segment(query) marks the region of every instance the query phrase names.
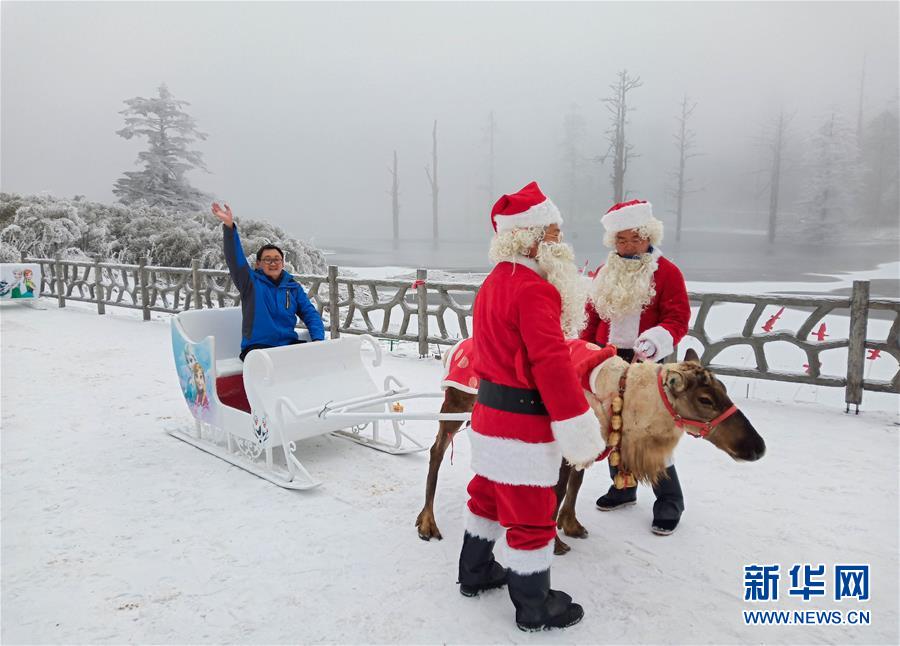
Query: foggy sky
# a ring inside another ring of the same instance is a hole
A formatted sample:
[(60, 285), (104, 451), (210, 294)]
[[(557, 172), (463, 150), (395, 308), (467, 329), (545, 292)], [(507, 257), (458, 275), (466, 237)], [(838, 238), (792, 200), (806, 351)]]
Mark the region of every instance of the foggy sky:
[[(163, 81), (210, 137), (199, 145), (211, 173), (191, 172), (193, 184), (229, 202), (237, 215), (268, 219), (302, 238), (390, 236), (391, 206), (389, 165), (394, 148), (399, 152), (402, 237), (430, 236), (431, 198), (424, 167), (430, 161), (432, 121), (438, 119), (442, 231), (454, 238), (488, 236), (488, 210), (496, 197), (536, 179), (567, 216), (568, 201), (562, 169), (563, 116), (576, 103), (589, 126), (583, 148), (592, 156), (604, 153), (608, 115), (601, 101), (621, 68), (640, 76), (644, 85), (633, 92), (628, 136), (637, 154), (625, 182), (632, 195), (653, 201), (659, 214), (672, 204), (664, 192), (677, 156), (672, 140), (679, 103), (685, 92), (696, 102), (697, 157), (688, 173), (706, 190), (689, 199), (695, 213), (724, 213), (737, 224), (756, 199), (752, 172), (761, 162), (754, 138), (781, 107), (797, 113), (792, 128), (796, 145), (835, 108), (856, 123), (862, 61), (866, 56), (865, 111), (868, 118), (898, 101), (898, 3), (326, 3), (2, 3), (1, 190), (113, 201), (112, 183), (133, 166), (144, 141), (120, 139), (124, 98), (153, 95)], [(609, 167), (590, 162), (586, 167), (578, 216), (598, 218), (610, 204)], [(486, 123), (492, 109), (498, 125), (495, 196), (484, 190), (487, 165)]]

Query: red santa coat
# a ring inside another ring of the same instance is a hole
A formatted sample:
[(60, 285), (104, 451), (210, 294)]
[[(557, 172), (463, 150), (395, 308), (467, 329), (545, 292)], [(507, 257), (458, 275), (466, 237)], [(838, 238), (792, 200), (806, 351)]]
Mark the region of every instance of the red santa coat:
[(475, 300), (473, 316), (474, 352), (472, 356), (475, 375), (496, 384), (539, 391), (549, 416), (513, 413), (475, 404), (472, 417), (472, 468), (479, 475), (495, 483), (549, 487), (556, 485), (562, 456), (574, 463), (588, 463), (604, 448), (599, 423), (590, 409), (572, 363), (560, 322), (562, 305), (559, 293), (540, 273), (535, 261), (500, 262), (484, 282)]
[[(581, 339), (602, 345), (613, 344), (620, 348), (631, 349), (639, 337), (651, 340), (658, 349), (654, 359), (659, 360), (671, 353), (675, 345), (687, 334), (691, 315), (690, 305), (683, 275), (676, 265), (661, 255), (658, 250), (653, 250), (657, 257), (658, 267), (652, 276), (657, 294), (642, 311), (610, 321), (601, 318), (590, 301), (586, 306), (588, 320), (587, 325), (580, 335)], [(599, 276), (599, 269), (593, 280)]]

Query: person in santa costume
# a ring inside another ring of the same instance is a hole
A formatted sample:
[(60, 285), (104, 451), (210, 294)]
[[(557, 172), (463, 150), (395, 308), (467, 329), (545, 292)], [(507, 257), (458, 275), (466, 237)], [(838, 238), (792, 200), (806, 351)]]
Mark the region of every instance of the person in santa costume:
[[(604, 244), (613, 250), (593, 278), (587, 306), (588, 323), (579, 338), (602, 345), (614, 344), (622, 358), (630, 362), (635, 358), (661, 363), (687, 333), (691, 314), (685, 281), (679, 268), (663, 256), (658, 246), (663, 236), (663, 223), (653, 216), (651, 204), (640, 199), (613, 205), (602, 219), (605, 230)], [(671, 534), (679, 523), (684, 507), (683, 495), (674, 464), (669, 465), (664, 478), (654, 488), (656, 499), (653, 509), (652, 532), (661, 535)], [(595, 502), (599, 510), (609, 511), (636, 503), (637, 487), (617, 489), (613, 486)], [(610, 465), (611, 477), (615, 477), (618, 469)]]
[[(581, 620), (584, 611), (568, 594), (550, 588), (550, 570), (556, 530), (554, 515), (556, 501), (554, 490), (563, 457), (578, 469), (590, 466), (604, 447), (599, 422), (589, 406), (570, 359), (564, 333), (576, 336), (583, 325), (587, 283), (578, 273), (571, 247), (560, 243), (562, 216), (534, 181), (516, 193), (500, 197), (490, 214), (495, 233), (490, 248), (490, 259), (495, 265), (476, 295), (473, 314), (474, 370), (480, 381), (471, 423), (471, 465), (475, 475), (469, 485), (464, 538), (459, 561), (460, 593), (472, 597), (482, 591), (507, 585), (519, 629), (527, 631), (571, 626)], [(505, 535), (505, 569), (494, 559), (494, 544)]]

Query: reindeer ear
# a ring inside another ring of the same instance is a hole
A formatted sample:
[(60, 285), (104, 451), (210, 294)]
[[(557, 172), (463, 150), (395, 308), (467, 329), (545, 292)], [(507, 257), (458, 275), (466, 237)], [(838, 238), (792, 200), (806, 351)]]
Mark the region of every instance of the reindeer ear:
[(687, 362), (695, 363), (699, 365), (700, 361), (699, 357), (696, 352), (693, 348), (690, 348), (686, 351), (684, 361)]
[(666, 377), (666, 384), (672, 393), (678, 393), (684, 391), (687, 385), (687, 381), (684, 375), (681, 373), (670, 368)]

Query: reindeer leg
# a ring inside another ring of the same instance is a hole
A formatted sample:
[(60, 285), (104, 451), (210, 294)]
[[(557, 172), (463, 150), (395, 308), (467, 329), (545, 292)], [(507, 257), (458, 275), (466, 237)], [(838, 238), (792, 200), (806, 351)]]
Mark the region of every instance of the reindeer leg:
[[(563, 458), (560, 468), (558, 481), (555, 487), (556, 499), (556, 507), (554, 511), (554, 517), (558, 518), (560, 508), (566, 495), (570, 473), (572, 470), (570, 465)], [(560, 555), (566, 554), (571, 548), (557, 535), (554, 542), (554, 555)], [(562, 526), (557, 523), (558, 528)]]
[[(416, 525), (419, 537), (427, 541), (433, 538), (441, 540), (442, 536), (435, 521), (433, 507), (439, 471), (446, 450), (455, 434), (460, 430), (463, 422), (443, 421), (439, 423), (439, 429), (434, 443), (430, 450), (429, 466), (425, 494), (425, 503), (416, 520)], [(441, 410), (442, 413), (470, 412), (473, 408), (476, 396), (451, 388), (447, 388)]]
[(581, 538), (586, 538), (589, 532), (578, 522), (575, 512), (575, 504), (584, 476), (584, 470), (578, 470), (572, 469), (568, 479), (565, 501), (558, 514), (557, 521), (558, 528), (562, 529), (566, 536)]

